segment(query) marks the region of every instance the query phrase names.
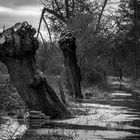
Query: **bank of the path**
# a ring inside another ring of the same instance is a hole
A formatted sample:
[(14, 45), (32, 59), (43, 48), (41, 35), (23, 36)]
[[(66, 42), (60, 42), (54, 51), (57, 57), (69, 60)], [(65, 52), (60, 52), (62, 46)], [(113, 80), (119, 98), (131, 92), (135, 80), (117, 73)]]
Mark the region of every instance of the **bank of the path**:
[(86, 99), (80, 100), (75, 104), (73, 105), (73, 109), (83, 110), (84, 112), (88, 112), (88, 115), (82, 114), (70, 119), (53, 121), (54, 120), (43, 122), (40, 120), (35, 120), (31, 122), (32, 126), (27, 126), (30, 128), (26, 132), (22, 137), (22, 139), (27, 140), (37, 140), (41, 139), (46, 140), (61, 140), (59, 139), (66, 140), (140, 140), (140, 90), (131, 85), (129, 79), (124, 79), (123, 86), (120, 90), (118, 80), (110, 77), (108, 81), (111, 87), (111, 89), (108, 96), (96, 99), (94, 96), (90, 99)]

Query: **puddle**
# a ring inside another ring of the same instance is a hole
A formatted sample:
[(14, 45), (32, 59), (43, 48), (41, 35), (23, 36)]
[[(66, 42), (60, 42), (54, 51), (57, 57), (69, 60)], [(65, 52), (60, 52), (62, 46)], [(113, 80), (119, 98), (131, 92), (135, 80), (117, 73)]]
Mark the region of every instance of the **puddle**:
[(54, 135), (54, 134), (58, 136), (59, 135), (64, 136), (72, 140), (101, 140), (110, 139), (112, 140), (117, 139), (115, 140), (122, 139), (128, 137), (134, 137), (138, 136), (137, 134), (133, 134), (129, 132), (117, 131), (108, 131), (92, 130), (87, 131), (85, 130), (73, 130), (57, 129), (39, 129), (34, 131), (39, 135)]
[(84, 103), (80, 105), (83, 106), (87, 107), (86, 108), (90, 107), (94, 107), (91, 109), (92, 108), (88, 108), (90, 109), (89, 113), (91, 115), (83, 115), (77, 116), (77, 118), (68, 119), (61, 121), (63, 120), (55, 121), (56, 122), (62, 122), (68, 124), (75, 124), (82, 125), (93, 126), (97, 126), (111, 128), (131, 129), (140, 129), (140, 128), (133, 126), (132, 125), (133, 120), (140, 120), (139, 111), (137, 115), (133, 110), (129, 110), (129, 109), (125, 107), (113, 106), (109, 105), (95, 104), (86, 104)]
[[(127, 140), (136, 139), (136, 140), (140, 139), (140, 102), (135, 99), (131, 99), (132, 93), (131, 93), (117, 90), (111, 93), (111, 99), (100, 102), (98, 99), (96, 102), (92, 100), (83, 100), (79, 103), (76, 103), (73, 109), (79, 109), (88, 112), (88, 115), (79, 115), (74, 118), (62, 120), (53, 120), (49, 121), (37, 120), (32, 120), (28, 123), (22, 120), (22, 123), (15, 119), (10, 118), (5, 118), (3, 122), (0, 127), (0, 140), (10, 140), (14, 139), (19, 138), (18, 140), (22, 137), (25, 140), (62, 140), (121, 140), (119, 139)], [(129, 101), (124, 99), (130, 97)], [(113, 84), (116, 85), (115, 80)], [(122, 98), (118, 99), (118, 96)], [(30, 123), (30, 128), (29, 126)]]
[(20, 124), (18, 121), (18, 120), (10, 118), (11, 117), (3, 117), (3, 122), (0, 126), (0, 140), (10, 140), (18, 138), (21, 138), (25, 132), (28, 128), (26, 124)]
[(132, 96), (132, 94), (131, 94), (120, 92), (117, 93), (117, 92), (111, 94), (112, 97), (117, 96), (126, 96), (124, 97), (128, 96)]
[[(138, 138), (139, 136), (140, 131), (140, 112), (137, 112), (137, 110), (122, 106), (116, 106), (100, 104), (90, 103), (80, 103), (79, 106), (82, 109), (89, 109), (89, 115), (81, 115), (77, 116), (74, 118), (62, 120), (53, 120), (45, 122), (41, 120), (31, 120), (32, 123), (29, 124), (33, 127), (31, 127), (28, 131), (28, 124), (26, 124), (26, 122), (19, 123), (18, 120), (10, 118), (6, 118), (3, 124), (1, 124), (0, 129), (0, 140), (10, 140), (18, 138), (21, 138), (27, 130), (26, 134), (28, 134), (29, 130), (33, 133), (30, 134), (31, 137), (25, 137), (24, 140), (36, 140), (39, 135), (40, 139), (42, 137), (46, 138), (47, 137), (59, 137), (64, 138), (64, 136), (66, 140), (72, 139), (73, 140), (94, 140), (104, 140), (108, 139), (112, 140), (116, 139), (117, 140), (126, 138), (126, 139), (130, 138), (130, 139), (135, 137)], [(139, 123), (139, 125), (134, 125), (134, 121), (135, 121)], [(33, 134), (35, 133), (36, 135)]]

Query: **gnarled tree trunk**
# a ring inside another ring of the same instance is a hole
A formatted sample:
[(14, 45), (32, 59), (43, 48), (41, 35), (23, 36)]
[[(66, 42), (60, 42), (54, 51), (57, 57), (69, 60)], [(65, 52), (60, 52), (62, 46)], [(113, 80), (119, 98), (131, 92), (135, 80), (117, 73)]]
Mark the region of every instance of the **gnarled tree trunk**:
[(51, 116), (53, 118), (58, 118), (69, 117), (71, 114), (66, 108), (64, 104), (62, 103), (53, 89), (49, 84), (45, 78), (42, 72), (40, 72), (36, 64), (35, 58), (34, 57), (35, 53), (38, 48), (38, 42), (36, 38), (34, 38), (34, 34), (36, 33), (35, 29), (30, 26), (27, 22), (22, 22), (24, 23), (18, 23), (13, 27), (6, 30), (2, 33), (0, 35), (0, 60), (7, 66), (8, 70), (11, 80), (12, 84), (16, 87), (18, 92), (25, 103), (30, 109), (36, 110), (40, 110), (47, 115)]
[(63, 53), (64, 57), (64, 61), (66, 77), (66, 84), (70, 93), (73, 95), (75, 95), (75, 98), (83, 98), (83, 96), (81, 90), (81, 84), (80, 86), (81, 79), (80, 68), (77, 63), (76, 52), (76, 47), (77, 49), (76, 43), (76, 39), (73, 35), (73, 34), (68, 31), (67, 31), (63, 33), (62, 34), (59, 40), (59, 45)]

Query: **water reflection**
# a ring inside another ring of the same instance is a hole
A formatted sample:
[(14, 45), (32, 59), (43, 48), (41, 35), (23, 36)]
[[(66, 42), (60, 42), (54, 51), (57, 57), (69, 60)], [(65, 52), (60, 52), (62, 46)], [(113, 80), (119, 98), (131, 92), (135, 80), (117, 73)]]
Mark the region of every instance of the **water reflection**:
[[(107, 140), (105, 139), (115, 140), (124, 139), (122, 140), (133, 139), (138, 139), (140, 138), (139, 133), (140, 135), (140, 126), (138, 122), (140, 122), (139, 112), (136, 112), (136, 110), (121, 106), (115, 106), (99, 104), (92, 104), (82, 103), (81, 102), (80, 107), (84, 109), (86, 108), (90, 109), (89, 114), (90, 115), (84, 115), (76, 116), (76, 118), (69, 119), (63, 120), (54, 120), (48, 121), (39, 128), (32, 128), (30, 132), (31, 136), (30, 139), (41, 139), (46, 140), (46, 138), (58, 139), (71, 140), (94, 140)], [(23, 139), (28, 140), (27, 134), (25, 138)], [(29, 130), (27, 133), (28, 134)]]
[(19, 138), (26, 140), (48, 140), (46, 139), (55, 140), (61, 140), (59, 139), (66, 140), (117, 140), (121, 139), (126, 140), (131, 140), (135, 139), (136, 140), (140, 139), (140, 110), (139, 93), (135, 91), (126, 90), (126, 89), (119, 91), (118, 89), (111, 93), (110, 92), (111, 98), (108, 100), (98, 100), (96, 101), (91, 99), (89, 100), (83, 100), (79, 102), (73, 106), (73, 110), (79, 109), (84, 111), (82, 112), (88, 111), (88, 115), (83, 114), (79, 115), (74, 118), (63, 120), (29, 120), (31, 121), (18, 120), (10, 118), (3, 118), (4, 122), (0, 125), (0, 140), (8, 140)]
[(134, 134), (129, 132), (117, 131), (109, 131), (91, 130), (85, 131), (87, 130), (72, 130), (66, 129), (68, 130), (58, 129), (38, 129), (40, 130), (36, 130), (36, 133), (40, 135), (46, 135), (55, 134), (59, 135), (64, 136), (70, 139), (70, 138), (74, 140), (97, 140), (112, 139), (112, 140), (117, 139), (115, 140), (122, 139), (128, 137), (138, 137), (138, 134)]
[(0, 140), (9, 140), (16, 139), (18, 137), (22, 137), (22, 136), (28, 128), (28, 125), (26, 124), (20, 124), (18, 121), (18, 120), (10, 118), (11, 117), (3, 117), (2, 120), (3, 118), (3, 122), (0, 126)]
[[(140, 122), (139, 112), (136, 112), (136, 110), (125, 107), (99, 104), (92, 104), (82, 103), (81, 102), (80, 107), (84, 109), (86, 108), (90, 109), (89, 114), (90, 115), (80, 115), (75, 118), (63, 120), (50, 120), (52, 121), (46, 120), (47, 121), (41, 120), (31, 120), (27, 122), (23, 120), (19, 122), (15, 119), (9, 118), (4, 118), (4, 122), (0, 127), (0, 140), (9, 140), (19, 138), (23, 136), (25, 140), (34, 140), (39, 139), (54, 138), (56, 139), (61, 138), (69, 140), (69, 139), (78, 140), (94, 140), (92, 139), (103, 140), (108, 139), (112, 140), (116, 139), (116, 140), (120, 139), (139, 138), (140, 129), (140, 125), (136, 126), (135, 125), (134, 121), (136, 121), (136, 124), (140, 124), (140, 123), (137, 122)], [(30, 129), (27, 128), (30, 123)], [(27, 131), (26, 134), (25, 133), (24, 135), (25, 131)]]

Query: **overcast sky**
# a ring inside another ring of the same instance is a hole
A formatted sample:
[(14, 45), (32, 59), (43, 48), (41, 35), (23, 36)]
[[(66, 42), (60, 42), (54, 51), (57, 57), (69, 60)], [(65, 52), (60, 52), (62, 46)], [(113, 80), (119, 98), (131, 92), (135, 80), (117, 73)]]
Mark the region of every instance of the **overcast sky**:
[[(37, 30), (39, 22), (39, 21), (41, 13), (42, 6), (41, 1), (44, 1), (42, 0), (0, 0), (0, 32), (1, 32), (5, 24), (6, 29), (14, 25), (18, 22), (28, 21), (28, 23), (32, 24)], [(48, 36), (48, 33), (44, 29), (42, 25), (41, 31), (44, 37)], [(118, 0), (112, 0), (113, 2), (116, 1), (120, 1)]]
[(40, 16), (42, 7), (40, 0), (0, 0), (0, 29), (2, 29), (5, 24), (6, 28), (13, 26), (16, 22), (20, 22), (27, 21), (35, 27), (37, 28), (39, 21)]

